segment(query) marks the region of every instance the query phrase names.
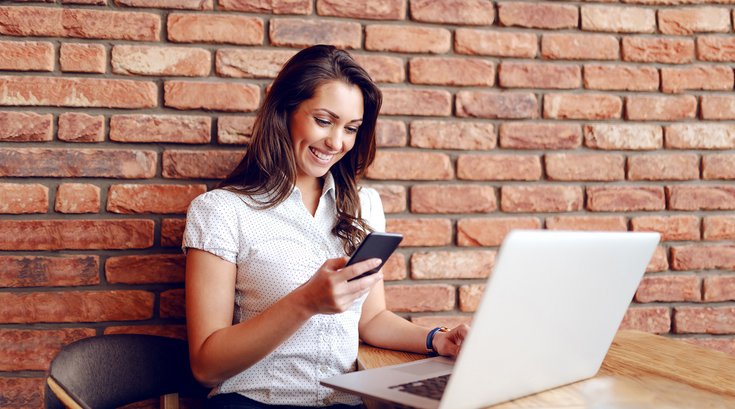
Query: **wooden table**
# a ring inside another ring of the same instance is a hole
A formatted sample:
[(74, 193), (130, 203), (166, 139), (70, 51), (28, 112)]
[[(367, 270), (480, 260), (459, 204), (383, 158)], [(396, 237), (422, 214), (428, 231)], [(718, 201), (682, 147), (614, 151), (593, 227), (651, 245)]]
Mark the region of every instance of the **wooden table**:
[[(497, 405), (493, 409), (529, 408), (586, 409), (659, 409), (679, 408), (694, 409), (735, 409), (735, 357), (718, 351), (655, 335), (636, 331), (623, 330), (618, 332), (598, 374), (593, 378)], [(407, 362), (426, 357), (422, 355), (385, 350), (361, 344), (358, 359), (359, 369), (372, 368)], [(365, 402), (369, 408), (385, 408), (390, 406), (377, 402)]]

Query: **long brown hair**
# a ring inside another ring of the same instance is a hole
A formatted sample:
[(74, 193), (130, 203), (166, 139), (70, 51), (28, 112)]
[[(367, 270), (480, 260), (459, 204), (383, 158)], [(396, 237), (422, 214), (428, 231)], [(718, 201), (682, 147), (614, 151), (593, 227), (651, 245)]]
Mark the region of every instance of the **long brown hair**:
[(357, 183), (374, 159), (376, 146), (375, 141), (375, 129), (377, 118), (382, 102), (382, 94), (365, 70), (356, 63), (348, 53), (327, 45), (316, 45), (300, 51), (286, 63), (274, 81), (256, 117), (251, 142), (243, 159), (229, 176), (220, 183), (219, 187), (250, 195), (259, 208), (266, 209), (282, 203), (291, 193), (295, 185), (297, 171), (288, 122), (291, 113), (304, 101), (312, 98), (317, 88), (327, 82), (337, 80), (356, 86), (361, 90), (364, 104), (363, 121), (358, 130), (354, 147), (331, 168), (335, 183), (336, 203), (338, 219), (332, 231), (342, 240), (345, 253), (351, 254), (370, 228), (362, 218)]

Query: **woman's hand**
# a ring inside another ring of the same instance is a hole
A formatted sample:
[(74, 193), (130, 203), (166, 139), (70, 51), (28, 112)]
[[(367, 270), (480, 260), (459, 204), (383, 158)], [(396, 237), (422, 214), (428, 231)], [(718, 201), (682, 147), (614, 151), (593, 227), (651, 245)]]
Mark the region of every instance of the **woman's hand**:
[(304, 305), (315, 314), (331, 314), (344, 312), (353, 304), (356, 299), (369, 292), (373, 285), (383, 278), (382, 271), (350, 282), (346, 281), (380, 265), (381, 259), (370, 259), (345, 267), (349, 257), (342, 257), (327, 260), (314, 275), (311, 279), (297, 289), (303, 298)]
[(462, 343), (469, 331), (470, 327), (464, 323), (447, 332), (437, 332), (434, 337), (433, 342), (434, 348), (439, 355), (456, 357), (459, 353)]

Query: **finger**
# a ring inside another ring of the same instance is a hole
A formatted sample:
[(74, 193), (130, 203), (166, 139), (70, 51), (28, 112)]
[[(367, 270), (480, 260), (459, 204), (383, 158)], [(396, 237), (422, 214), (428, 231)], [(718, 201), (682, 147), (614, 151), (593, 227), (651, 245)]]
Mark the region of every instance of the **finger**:
[(382, 270), (377, 273), (357, 279), (353, 281), (347, 282), (347, 291), (352, 293), (359, 292), (365, 290), (369, 291), (376, 283), (383, 279), (383, 275)]
[(382, 260), (378, 258), (373, 258), (366, 260), (362, 261), (344, 268), (338, 272), (339, 276), (336, 277), (342, 279), (346, 281), (353, 278), (358, 276), (379, 266), (382, 262)]
[(344, 267), (349, 259), (349, 257), (345, 256), (343, 257), (334, 258), (330, 259), (327, 259), (322, 266), (327, 268), (332, 271), (336, 271), (340, 269), (345, 268)]

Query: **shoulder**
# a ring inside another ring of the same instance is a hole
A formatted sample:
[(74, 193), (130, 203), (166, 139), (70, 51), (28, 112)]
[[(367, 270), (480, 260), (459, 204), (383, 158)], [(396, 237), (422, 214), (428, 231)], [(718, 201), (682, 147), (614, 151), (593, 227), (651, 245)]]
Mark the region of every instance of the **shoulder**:
[(238, 208), (247, 206), (243, 206), (242, 200), (237, 193), (222, 189), (216, 189), (204, 193), (196, 197), (190, 204), (188, 213), (191, 215), (193, 213), (212, 212), (220, 214), (233, 214)]
[(376, 189), (369, 187), (361, 187), (359, 191), (362, 218), (374, 229), (378, 231), (384, 231), (385, 227), (385, 217), (382, 202), (379, 194)]
[(378, 205), (382, 211), (382, 204), (380, 196), (376, 189), (371, 187), (361, 186), (359, 189), (359, 194), (361, 206), (363, 210), (372, 210)]

